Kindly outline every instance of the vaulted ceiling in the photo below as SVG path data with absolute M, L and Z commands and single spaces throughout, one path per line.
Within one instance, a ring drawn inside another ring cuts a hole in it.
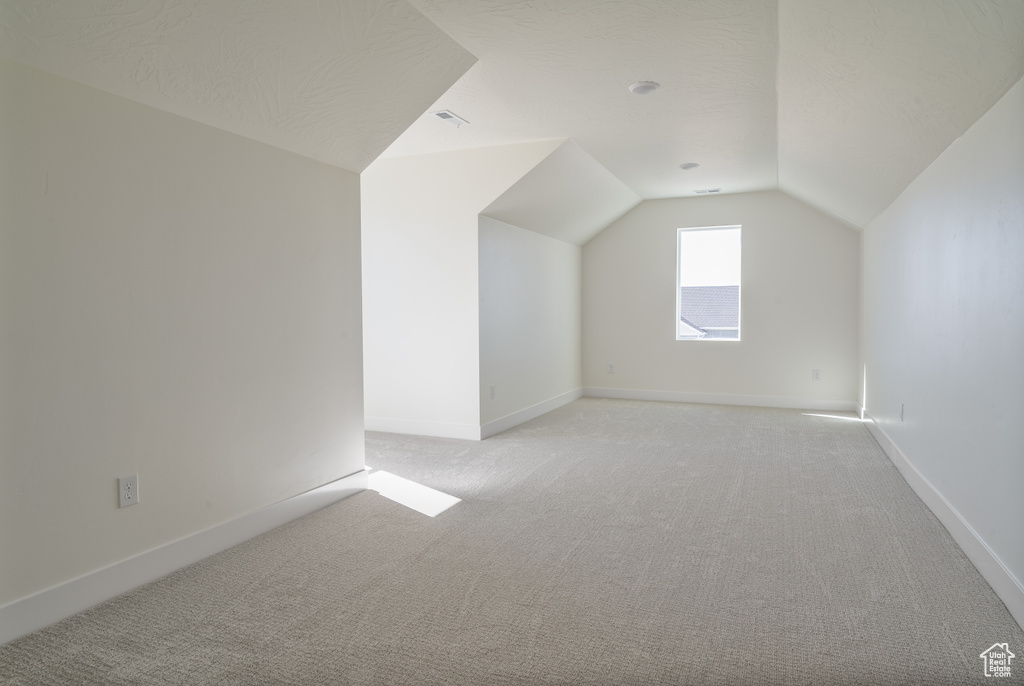
M 471 123 L 456 129 L 423 115 L 385 154 L 401 155 L 558 136 L 570 137 L 642 198 L 679 197 L 712 187 L 725 193 L 778 188 L 854 226 L 862 227 L 885 208 L 929 164 L 1024 75 L 1024 2 L 1018 0 L 619 0 L 409 0 L 431 20 L 480 59 L 431 109 L 450 109 Z M 626 87 L 639 80 L 657 81 L 662 87 L 647 96 L 632 95 Z M 702 165 L 691 171 L 679 170 L 688 161 Z
M 194 119 L 359 172 L 379 155 L 400 156 L 566 137 L 640 198 L 679 197 L 712 187 L 726 193 L 779 188 L 857 228 L 868 224 L 928 165 L 1024 75 L 1024 2 L 1018 0 L 385 0 L 90 0 L 0 0 L 0 55 Z M 429 114 L 436 109 L 450 109 L 470 123 L 456 129 Z M 635 96 L 626 87 L 639 80 L 657 81 L 661 87 L 649 95 Z M 678 166 L 689 161 L 701 165 L 687 172 Z
M 0 0 L 0 56 L 219 128 L 357 172 L 373 161 L 398 135 L 475 62 L 475 58 L 403 0 Z

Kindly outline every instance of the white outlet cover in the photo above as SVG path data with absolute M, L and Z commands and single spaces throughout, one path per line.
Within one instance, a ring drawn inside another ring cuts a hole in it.
M 121 508 L 137 504 L 139 501 L 139 483 L 138 474 L 123 477 L 118 479 L 119 505 Z

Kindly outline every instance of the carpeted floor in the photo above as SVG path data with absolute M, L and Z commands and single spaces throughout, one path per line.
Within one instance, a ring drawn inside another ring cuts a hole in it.
M 595 399 L 583 399 L 484 442 L 475 442 L 373 433 L 367 434 L 367 463 L 462 498 L 462 502 L 432 519 L 367 491 L 0 649 L 0 684 L 619 684 L 964 684 L 985 681 L 980 653 L 997 641 L 1024 657 L 1024 634 L 983 579 L 894 468 L 859 421 L 787 410 Z M 1023 657 L 1010 678 L 998 683 L 1024 683 Z

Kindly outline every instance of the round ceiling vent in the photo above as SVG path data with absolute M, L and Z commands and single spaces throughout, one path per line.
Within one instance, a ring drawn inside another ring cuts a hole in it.
M 648 94 L 659 88 L 659 84 L 657 82 L 649 81 L 640 81 L 628 86 L 631 93 L 638 95 L 643 95 Z

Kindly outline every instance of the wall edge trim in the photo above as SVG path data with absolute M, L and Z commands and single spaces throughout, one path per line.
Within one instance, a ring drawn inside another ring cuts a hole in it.
M 485 439 L 514 427 L 525 422 L 540 416 L 582 397 L 584 392 L 581 386 L 548 399 L 486 423 L 481 426 L 481 438 Z
M 481 440 L 480 429 L 479 425 L 448 422 L 440 422 L 421 420 L 378 417 L 371 417 L 367 416 L 364 420 L 365 431 L 372 431 L 444 438 L 451 438 L 467 440 Z
M 834 411 L 846 411 L 855 412 L 860 409 L 856 401 L 805 398 L 784 396 L 768 396 L 702 393 L 697 392 L 614 388 L 602 387 L 584 387 L 584 396 L 589 397 L 712 404 Z
M 865 413 L 864 422 L 873 437 L 913 490 L 946 529 L 957 544 L 1004 604 L 1017 624 L 1024 628 L 1024 585 L 1014 575 L 972 526 L 932 483 L 923 475 L 884 430 L 869 414 Z
M 0 645 L 43 628 L 187 566 L 362 491 L 367 489 L 367 471 L 362 470 L 325 485 L 203 530 L 7 604 L 0 608 Z

